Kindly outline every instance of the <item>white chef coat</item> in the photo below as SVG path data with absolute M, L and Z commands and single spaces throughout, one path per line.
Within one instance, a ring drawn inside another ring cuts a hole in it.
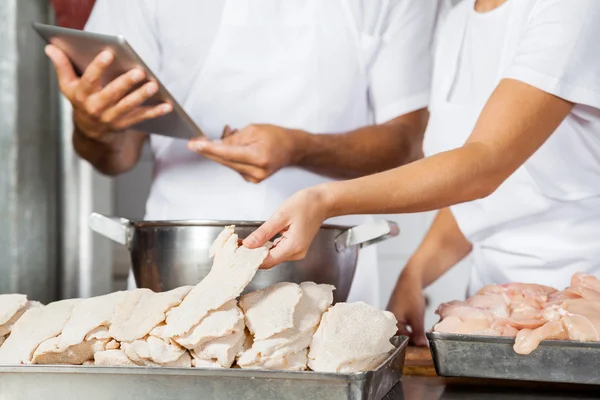
M 600 46 L 600 0 L 511 0 L 488 15 L 478 15 L 474 10 L 475 0 L 465 0 L 450 12 L 440 29 L 440 40 L 436 49 L 431 104 L 431 118 L 425 138 L 425 153 L 429 155 L 461 146 L 469 136 L 484 105 L 495 85 L 503 78 L 516 79 L 577 104 L 573 110 L 545 144 L 489 197 L 451 207 L 460 229 L 473 244 L 474 265 L 470 277 L 469 296 L 486 284 L 515 281 L 537 283 L 560 287 L 567 284 L 571 275 L 578 271 L 600 275 Z M 486 73 L 472 74 L 474 81 L 468 85 L 486 87 L 488 92 L 483 95 L 472 92 L 472 97 L 454 103 L 452 93 L 468 93 L 455 85 L 463 84 L 456 79 L 465 75 L 463 57 L 473 57 L 478 67 L 492 69 Z M 498 57 L 490 51 L 498 51 L 498 45 L 478 46 L 477 52 L 470 51 L 466 43 L 473 43 L 475 36 L 486 34 L 485 26 L 477 22 L 482 18 L 492 19 L 488 23 L 500 27 L 498 34 L 504 36 L 500 62 L 494 65 L 485 62 Z M 495 75 L 494 85 L 476 79 L 490 76 Z
M 123 35 L 143 58 L 208 137 L 217 140 L 226 124 L 239 129 L 251 123 L 267 123 L 306 130 L 316 134 L 339 133 L 382 122 L 427 106 L 431 71 L 430 48 L 439 0 L 285 0 L 213 0 L 209 1 L 183 0 L 172 2 L 153 0 L 98 0 L 86 28 L 91 31 Z M 326 182 L 327 178 L 299 168 L 285 168 L 259 185 L 246 182 L 237 172 L 187 150 L 185 141 L 152 135 L 151 144 L 155 161 L 155 175 L 146 208 L 146 219 L 157 220 L 182 219 L 263 220 L 269 217 L 284 200 L 302 188 Z M 379 294 L 376 250 L 371 247 L 362 251 L 350 298 L 379 306 Z M 367 221 L 366 216 L 350 216 L 332 222 L 352 225 Z

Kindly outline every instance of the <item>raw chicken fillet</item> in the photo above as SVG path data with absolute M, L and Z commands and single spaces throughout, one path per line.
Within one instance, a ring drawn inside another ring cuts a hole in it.
M 515 337 L 514 351 L 519 354 L 531 354 L 543 340 L 571 340 L 587 342 L 600 341 L 600 280 L 590 275 L 578 273 L 572 277 L 570 286 L 561 291 L 546 286 L 530 284 L 513 283 L 506 285 L 494 285 L 486 286 L 475 295 L 463 302 L 456 301 L 440 305 L 437 311 L 442 320 L 434 327 L 434 331 L 449 333 Z

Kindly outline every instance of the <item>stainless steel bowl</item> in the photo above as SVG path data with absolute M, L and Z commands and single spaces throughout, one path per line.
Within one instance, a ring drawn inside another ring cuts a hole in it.
M 242 240 L 260 226 L 262 222 L 224 221 L 132 221 L 122 218 L 112 218 L 94 212 L 89 219 L 89 225 L 91 229 L 129 248 L 135 279 L 138 287 L 147 288 L 157 291 L 164 291 L 187 285 L 195 285 L 207 275 L 212 265 L 212 261 L 209 257 L 209 248 L 217 236 L 225 226 L 234 225 L 236 232 Z M 293 282 L 300 283 L 306 281 L 335 285 L 334 298 L 336 302 L 347 300 L 355 271 L 360 248 L 399 235 L 399 229 L 396 223 L 379 219 L 353 228 L 341 226 L 324 225 L 319 231 L 310 247 L 306 258 L 300 261 L 284 263 L 270 270 L 260 270 L 245 291 L 251 291 L 264 288 L 279 282 Z

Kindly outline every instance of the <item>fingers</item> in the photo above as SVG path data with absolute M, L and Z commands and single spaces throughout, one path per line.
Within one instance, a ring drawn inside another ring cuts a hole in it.
M 85 103 L 92 105 L 96 112 L 102 112 L 116 105 L 121 105 L 121 108 L 113 111 L 112 115 L 113 119 L 117 116 L 131 110 L 133 107 L 124 108 L 123 105 L 131 105 L 132 103 L 136 106 L 141 104 L 146 100 L 157 92 L 158 88 L 157 84 L 153 82 L 146 83 L 143 87 L 137 89 L 132 93 L 128 95 L 131 90 L 145 78 L 145 73 L 137 68 L 122 75 L 111 82 L 103 88 L 90 96 Z
M 138 107 L 128 114 L 122 117 L 112 124 L 115 130 L 123 130 L 143 121 L 156 118 L 169 113 L 172 109 L 172 105 L 166 103 L 151 107 L 144 106 Z
M 222 139 L 225 139 L 233 135 L 239 131 L 237 129 L 233 129 L 228 125 L 226 125 L 222 134 Z
M 45 48 L 45 52 L 52 62 L 56 72 L 60 89 L 63 94 L 68 98 L 71 99 L 73 93 L 72 92 L 74 88 L 79 81 L 79 79 L 68 57 L 59 49 L 53 45 L 47 45 Z
M 76 100 L 82 101 L 91 94 L 99 90 L 102 75 L 106 70 L 108 66 L 112 63 L 114 56 L 112 52 L 106 50 L 97 55 L 93 61 L 88 66 L 81 77 L 76 96 L 81 96 Z
M 263 246 L 272 238 L 287 229 L 288 222 L 276 214 L 258 228 L 243 241 L 244 246 L 251 248 L 257 248 Z M 277 246 L 272 251 L 283 243 L 283 240 L 279 240 Z
M 406 326 L 403 322 L 399 322 L 397 328 L 398 326 L 398 329 L 397 334 L 409 337 L 411 336 L 411 334 L 408 330 Z
M 422 347 L 429 345 L 425 334 L 424 321 L 424 310 L 419 307 L 418 309 L 414 309 L 410 310 L 407 316 L 407 323 L 411 328 L 411 333 L 410 337 L 415 345 Z
M 267 170 L 251 165 L 236 162 L 226 159 L 201 151 L 197 151 L 198 144 L 204 142 L 210 142 L 206 139 L 202 138 L 194 139 L 188 142 L 188 149 L 202 155 L 211 160 L 221 164 L 238 172 L 246 181 L 257 184 L 268 178 L 270 174 Z M 199 146 L 203 147 L 204 145 Z
M 157 92 L 158 88 L 157 84 L 154 82 L 149 82 L 144 85 L 122 99 L 116 97 L 113 101 L 113 97 L 108 95 L 104 97 L 104 100 L 97 101 L 101 104 L 97 107 L 104 108 L 110 105 L 110 108 L 103 110 L 103 112 L 100 119 L 105 123 L 110 123 L 120 117 L 132 111 L 140 106 Z M 165 103 L 165 107 L 163 111 L 166 113 L 172 110 L 171 104 Z M 100 96 L 105 90 L 103 90 L 89 99 L 91 100 L 96 100 L 96 96 Z
M 257 155 L 254 147 L 226 144 L 220 141 L 193 140 L 192 144 L 194 151 L 207 156 L 212 156 L 227 160 L 232 162 L 251 165 L 255 165 L 259 167 L 263 166 L 261 161 Z

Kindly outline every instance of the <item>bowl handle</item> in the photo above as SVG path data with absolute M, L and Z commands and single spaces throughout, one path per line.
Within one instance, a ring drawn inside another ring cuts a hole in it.
M 361 248 L 380 242 L 399 235 L 400 231 L 399 227 L 395 222 L 384 220 L 376 220 L 348 229 L 338 236 L 335 241 L 336 249 L 340 252 L 350 247 L 357 246 Z
M 110 217 L 97 213 L 92 213 L 88 219 L 88 225 L 90 229 L 112 240 L 125 246 L 129 249 L 133 232 L 130 221 L 124 218 L 118 218 Z

